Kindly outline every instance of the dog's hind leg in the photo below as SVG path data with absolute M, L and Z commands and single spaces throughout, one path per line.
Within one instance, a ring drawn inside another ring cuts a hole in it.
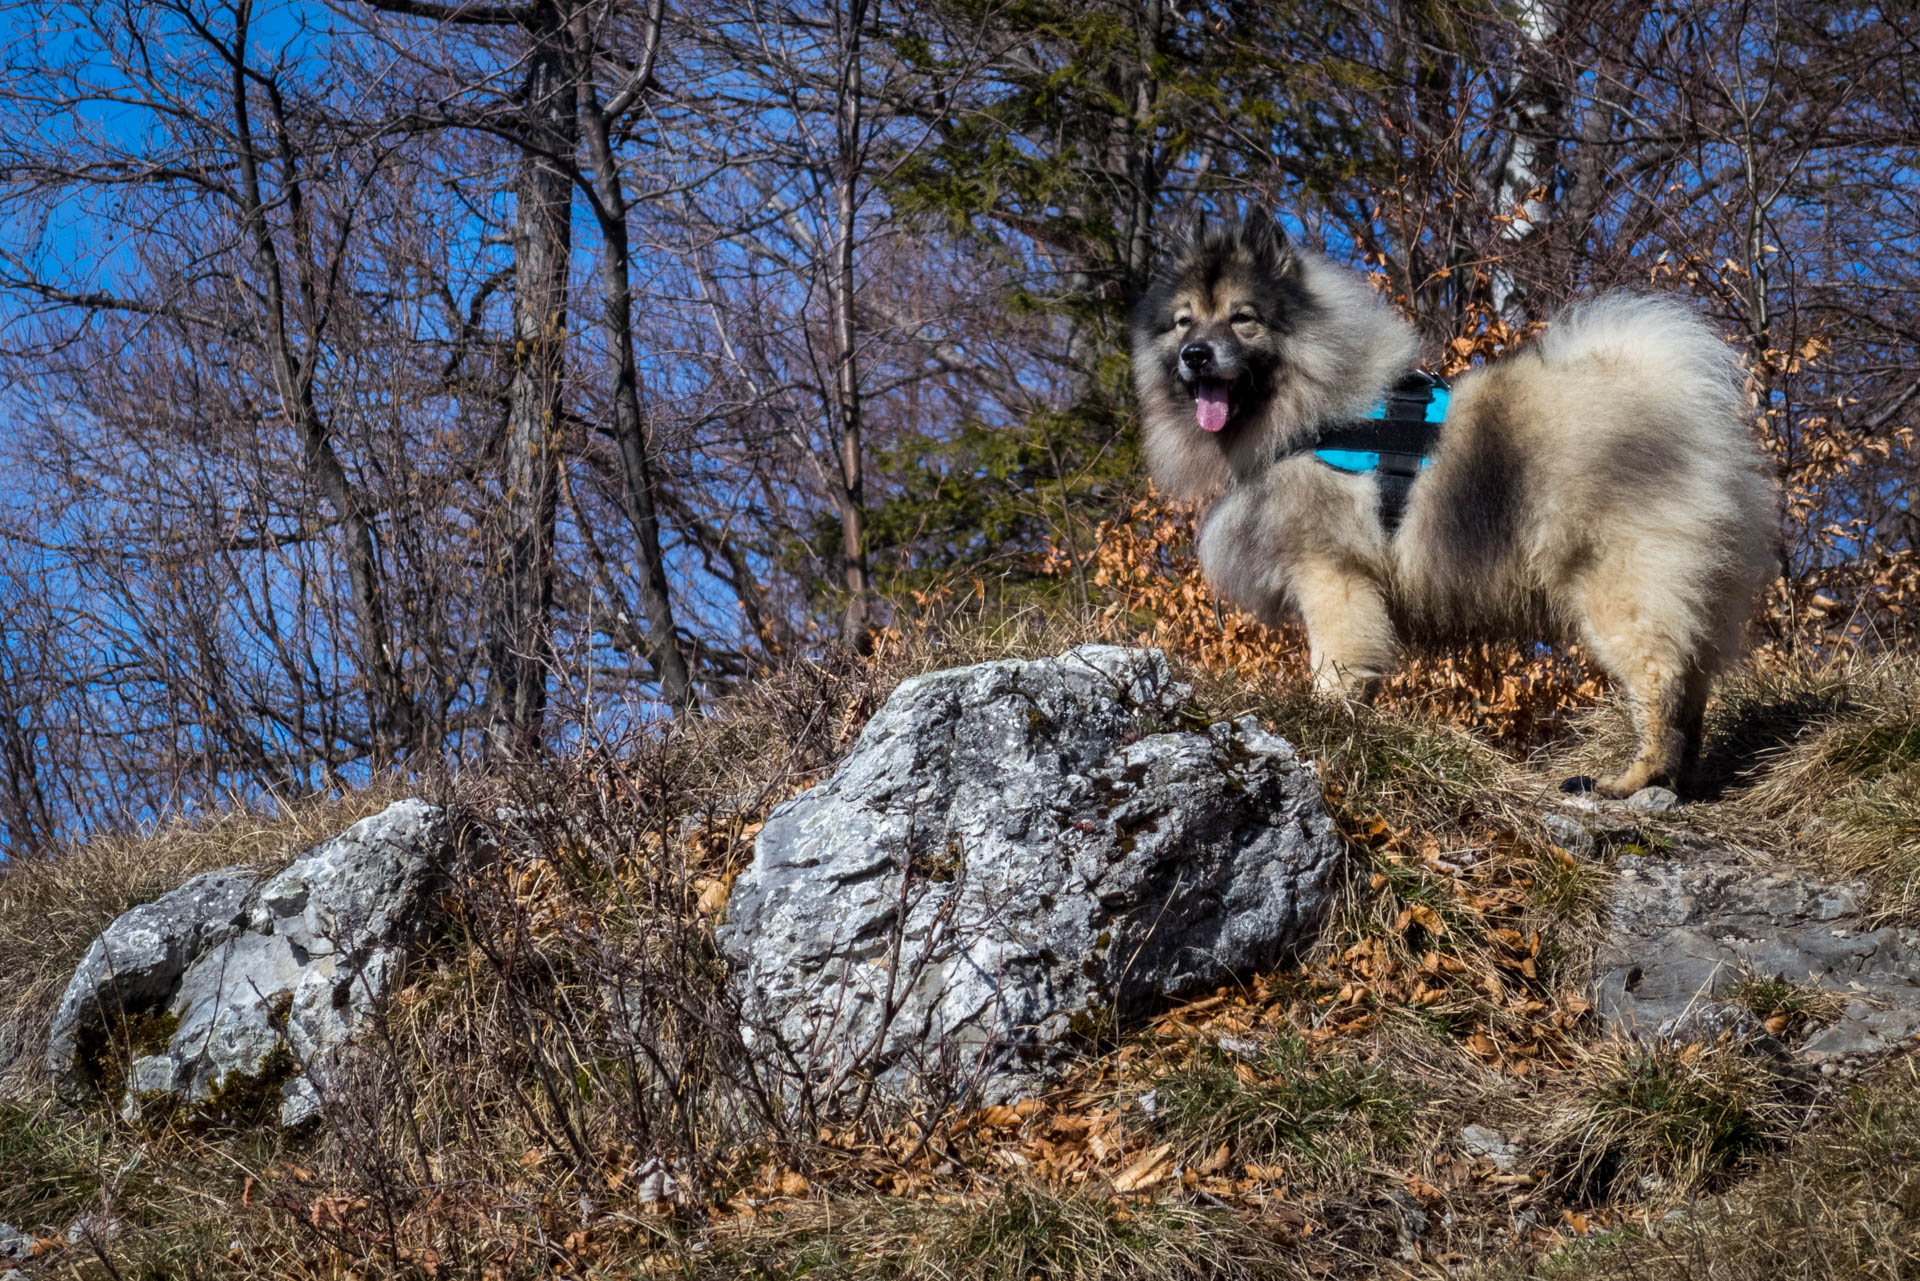
M 1691 656 L 1678 619 L 1664 619 L 1633 595 L 1595 592 L 1586 596 L 1584 637 L 1595 658 L 1627 693 L 1637 736 L 1636 754 L 1623 771 L 1598 779 L 1595 789 L 1608 797 L 1626 797 L 1643 788 L 1658 784 L 1683 785 L 1691 760 L 1697 756 L 1707 681 L 1698 658 Z
M 1307 628 L 1315 690 L 1365 701 L 1370 699 L 1379 677 L 1393 665 L 1396 651 L 1395 635 L 1383 593 L 1370 577 L 1354 568 L 1321 561 L 1298 567 L 1291 577 L 1291 592 Z
M 1622 678 L 1627 687 L 1638 740 L 1637 753 L 1624 770 L 1598 780 L 1596 790 L 1608 797 L 1623 798 L 1649 786 L 1678 783 L 1686 753 L 1686 735 L 1681 725 L 1685 681 L 1682 673 L 1657 662 L 1641 665 L 1639 672 Z
M 1703 658 L 1697 656 L 1684 672 L 1677 722 L 1682 741 L 1681 756 L 1673 782 L 1675 789 L 1684 792 L 1695 784 L 1703 746 L 1705 713 L 1713 675 L 1713 666 Z

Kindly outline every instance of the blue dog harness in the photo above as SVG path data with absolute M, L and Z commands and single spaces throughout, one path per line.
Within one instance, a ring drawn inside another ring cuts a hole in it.
M 1372 474 L 1376 477 L 1381 521 L 1390 534 L 1401 521 L 1414 480 L 1429 461 L 1439 439 L 1449 400 L 1449 386 L 1443 377 L 1417 369 L 1397 382 L 1382 402 L 1362 418 L 1331 423 L 1322 428 L 1312 449 L 1319 462 L 1349 474 Z

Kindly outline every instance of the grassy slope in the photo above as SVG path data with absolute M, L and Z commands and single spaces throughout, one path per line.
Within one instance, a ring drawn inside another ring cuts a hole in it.
M 1518 762 L 1445 725 L 1321 704 L 1258 680 L 1192 673 L 1207 715 L 1259 714 L 1317 758 L 1356 857 L 1344 904 L 1318 946 L 1294 968 L 1116 1028 L 1090 1029 L 1085 1065 L 1047 1099 L 960 1117 L 932 1107 L 798 1112 L 746 1072 L 707 932 L 765 808 L 830 766 L 893 684 L 916 669 L 1061 648 L 1070 636 L 1009 627 L 955 642 L 783 673 L 724 715 L 520 777 L 468 783 L 453 797 L 485 816 L 505 798 L 568 820 L 502 834 L 514 855 L 457 896 L 457 934 L 413 974 L 362 1070 L 317 1132 L 291 1137 L 186 1124 L 145 1132 L 53 1105 L 20 1067 L 0 1108 L 0 1219 L 47 1233 L 103 1210 L 129 1225 L 111 1241 L 50 1246 L 33 1271 L 59 1276 L 608 1276 L 1078 1279 L 1489 1274 L 1570 1277 L 1920 1276 L 1920 1101 L 1906 1060 L 1843 1090 L 1716 1049 L 1649 1053 L 1600 1041 L 1576 989 L 1612 851 L 1581 861 L 1551 847 L 1536 817 L 1560 778 L 1621 747 L 1623 717 L 1606 708 L 1559 754 Z M 1751 665 L 1726 685 L 1714 708 L 1713 801 L 1649 823 L 1632 843 L 1677 853 L 1702 836 L 1791 853 L 1813 871 L 1871 876 L 1888 911 L 1912 916 L 1920 765 L 1919 662 L 1839 668 Z M 116 913 L 212 865 L 281 858 L 391 798 L 386 790 L 282 816 L 96 843 L 66 859 L 0 874 L 0 1029 L 35 1054 L 61 980 L 92 934 Z M 1511 1169 L 1466 1150 L 1459 1131 L 1474 1121 L 1504 1131 L 1520 1148 Z M 1761 984 L 1751 999 L 1799 1025 L 1819 1018 L 1819 1002 Z

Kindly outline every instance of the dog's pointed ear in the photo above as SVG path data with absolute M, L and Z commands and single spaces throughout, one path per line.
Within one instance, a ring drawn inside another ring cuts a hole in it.
M 1274 218 L 1262 208 L 1255 207 L 1248 210 L 1242 222 L 1241 241 L 1259 268 L 1275 275 L 1287 274 L 1297 265 L 1297 256 L 1284 230 Z
M 1187 258 L 1204 239 L 1208 227 L 1206 212 L 1200 211 L 1175 226 L 1164 238 L 1158 249 L 1158 256 L 1161 262 L 1174 262 Z

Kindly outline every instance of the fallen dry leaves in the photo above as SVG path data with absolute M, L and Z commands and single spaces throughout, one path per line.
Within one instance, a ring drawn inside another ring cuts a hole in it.
M 1193 543 L 1199 510 L 1154 496 L 1132 503 L 1124 517 L 1100 524 L 1092 556 L 1082 558 L 1055 547 L 1046 564 L 1048 572 L 1066 576 L 1092 565 L 1092 582 L 1106 597 L 1096 621 L 1112 640 L 1165 647 L 1206 670 L 1238 673 L 1261 681 L 1307 682 L 1309 671 L 1305 633 L 1298 625 L 1267 626 L 1216 595 L 1202 576 Z M 1571 710 L 1593 704 L 1603 685 L 1574 647 L 1551 651 L 1509 644 L 1478 644 L 1444 654 L 1414 656 L 1382 684 L 1381 702 L 1472 729 L 1499 743 L 1530 746 L 1550 738 Z
M 1590 1004 L 1569 986 L 1553 987 L 1555 975 L 1541 971 L 1541 943 L 1531 894 L 1540 873 L 1540 853 L 1522 844 L 1513 832 L 1491 831 L 1468 848 L 1445 848 L 1435 836 L 1410 834 L 1375 818 L 1350 825 L 1349 836 L 1375 864 L 1354 911 L 1359 920 L 1382 923 L 1342 946 L 1330 947 L 1303 969 L 1315 990 L 1316 1013 L 1305 1033 L 1320 1042 L 1374 1026 L 1384 1013 L 1401 1008 L 1445 1015 L 1453 1025 L 1467 1024 L 1459 1044 L 1480 1061 L 1524 1076 L 1540 1058 L 1569 1062 L 1570 1037 L 1587 1026 Z

